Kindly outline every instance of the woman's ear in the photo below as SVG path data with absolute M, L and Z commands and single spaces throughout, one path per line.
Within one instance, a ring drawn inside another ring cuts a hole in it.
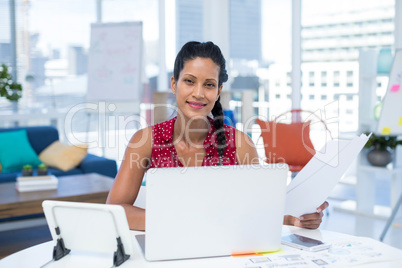
M 176 94 L 176 82 L 173 76 L 171 78 L 171 89 L 174 95 Z
M 222 92 L 223 85 L 221 85 L 218 90 L 218 95 L 217 93 L 216 102 L 220 96 L 221 90 Z

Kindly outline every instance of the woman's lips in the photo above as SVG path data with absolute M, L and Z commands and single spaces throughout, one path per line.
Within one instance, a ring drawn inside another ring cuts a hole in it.
M 190 105 L 189 106 L 195 109 L 201 109 L 206 106 L 206 104 L 195 102 L 186 102 Z

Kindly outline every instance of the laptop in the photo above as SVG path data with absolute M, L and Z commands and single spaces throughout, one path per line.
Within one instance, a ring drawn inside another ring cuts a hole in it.
M 211 257 L 277 251 L 281 244 L 281 233 L 283 221 L 288 168 L 287 164 L 273 164 L 271 165 L 253 165 L 206 167 L 162 168 L 148 170 L 146 185 L 146 228 L 145 241 L 143 237 L 136 237 L 139 243 L 145 242 L 145 257 L 148 261 Z

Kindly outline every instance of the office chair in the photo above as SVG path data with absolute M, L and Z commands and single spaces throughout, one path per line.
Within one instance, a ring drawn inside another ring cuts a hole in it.
M 329 138 L 333 140 L 332 135 L 326 124 L 322 119 L 312 112 L 299 109 L 294 109 L 278 115 L 273 121 L 264 121 L 257 119 L 256 121 L 259 125 L 261 129 L 260 139 L 262 137 L 264 145 L 265 154 L 267 163 L 287 163 L 292 174 L 292 177 L 304 167 L 308 163 L 315 153 L 315 149 L 310 138 L 310 128 L 312 120 L 314 120 L 320 123 L 324 126 L 325 131 L 329 134 Z M 306 121 L 302 122 L 302 113 L 307 114 Z M 287 113 L 291 115 L 289 119 Z

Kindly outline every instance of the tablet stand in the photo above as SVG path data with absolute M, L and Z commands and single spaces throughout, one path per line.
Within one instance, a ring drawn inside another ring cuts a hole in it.
M 113 261 L 114 266 L 119 266 L 127 260 L 129 259 L 130 255 L 125 254 L 124 246 L 123 245 L 120 237 L 117 237 L 117 250 L 118 251 L 114 252 Z
M 53 250 L 53 260 L 58 260 L 70 253 L 71 250 L 66 248 L 64 244 L 64 242 L 60 235 L 60 228 L 58 227 L 55 228 L 56 233 L 60 238 L 57 239 L 57 243 Z
M 117 244 L 117 250 L 114 252 L 113 257 L 113 267 L 117 267 L 121 265 L 123 263 L 130 258 L 130 254 L 125 254 L 124 246 L 121 240 L 121 238 L 118 234 L 117 228 L 116 221 L 113 214 L 109 211 L 108 211 L 111 215 L 113 219 L 115 227 L 116 236 Z M 62 237 L 61 234 L 60 228 L 58 226 L 56 218 L 53 212 L 53 217 L 55 225 L 56 223 L 55 231 L 58 237 L 56 246 L 54 246 L 53 251 L 53 260 L 55 261 L 59 260 L 70 253 L 71 251 L 72 250 L 66 248 Z

